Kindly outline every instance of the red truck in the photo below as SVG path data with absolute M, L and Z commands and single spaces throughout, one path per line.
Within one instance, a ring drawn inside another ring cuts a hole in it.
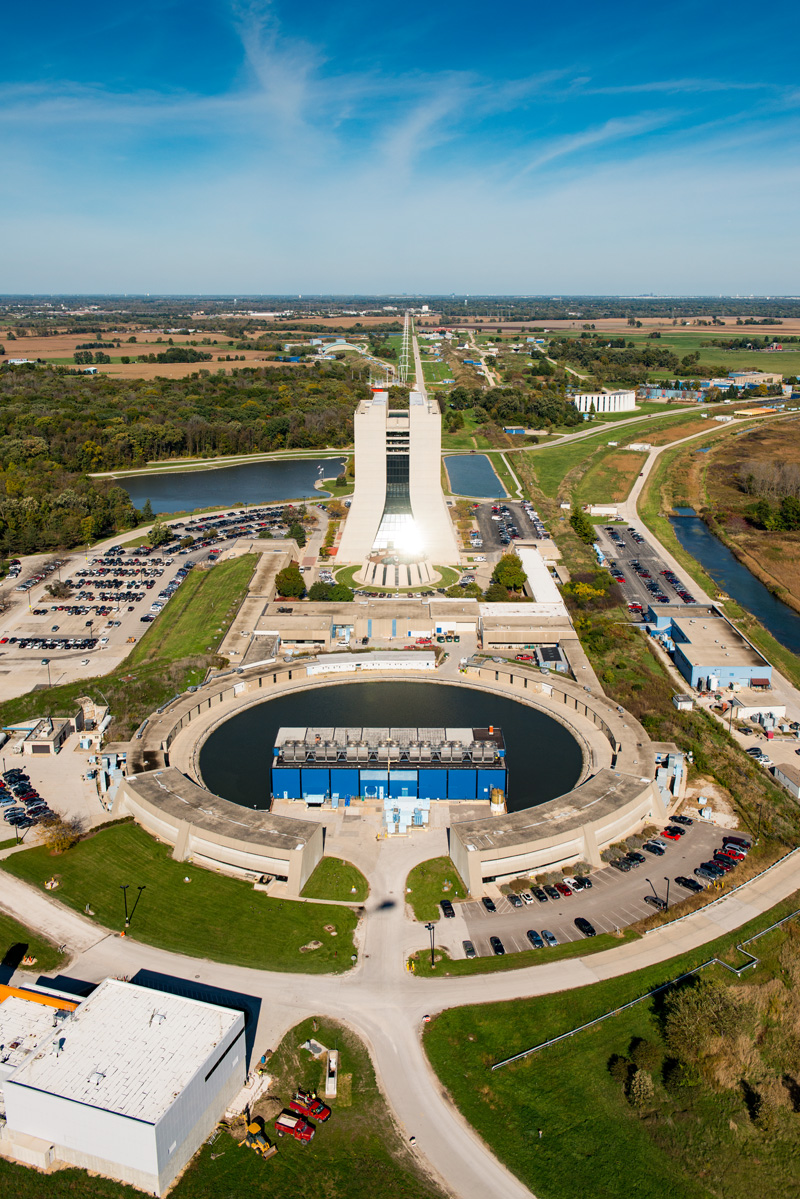
M 319 1122 L 326 1122 L 330 1117 L 332 1110 L 313 1093 L 298 1090 L 294 1097 L 289 1104 L 290 1111 L 306 1117 L 310 1117 Z
M 278 1136 L 289 1135 L 301 1143 L 308 1143 L 314 1138 L 315 1128 L 301 1117 L 288 1112 L 283 1112 L 275 1119 L 275 1127 Z

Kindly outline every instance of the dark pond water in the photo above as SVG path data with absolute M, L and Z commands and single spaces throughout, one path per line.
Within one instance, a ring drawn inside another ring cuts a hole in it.
M 480 498 L 505 498 L 507 494 L 489 459 L 484 455 L 447 455 L 444 460 L 452 491 L 456 494 Z
M 186 512 L 201 508 L 223 507 L 240 503 L 255 504 L 319 496 L 326 494 L 315 490 L 314 485 L 320 474 L 320 466 L 324 477 L 332 478 L 343 472 L 345 460 L 341 458 L 308 458 L 310 459 L 255 462 L 206 470 L 141 475 L 121 478 L 118 483 L 129 493 L 134 504 L 140 509 L 149 498 L 155 512 Z
M 794 653 L 800 654 L 800 615 L 778 599 L 736 559 L 729 549 L 713 534 L 691 508 L 678 508 L 679 515 L 669 518 L 682 547 L 695 557 L 723 591 L 753 614 L 781 644 Z
M 215 730 L 201 748 L 199 764 L 204 783 L 211 791 L 241 805 L 265 809 L 269 802 L 269 772 L 275 738 L 281 726 L 428 727 L 501 727 L 505 738 L 508 768 L 508 809 L 515 812 L 560 796 L 575 785 L 582 770 L 582 754 L 577 742 L 560 723 L 525 705 L 475 689 L 421 682 L 371 682 L 334 685 L 274 699 L 241 712 Z

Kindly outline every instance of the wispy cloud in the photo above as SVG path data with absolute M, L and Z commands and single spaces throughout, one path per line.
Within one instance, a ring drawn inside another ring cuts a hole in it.
M 557 160 L 610 143 L 628 140 L 663 128 L 676 120 L 676 114 L 672 112 L 642 113 L 633 117 L 609 119 L 602 124 L 554 139 L 519 171 L 519 177 L 542 168 Z

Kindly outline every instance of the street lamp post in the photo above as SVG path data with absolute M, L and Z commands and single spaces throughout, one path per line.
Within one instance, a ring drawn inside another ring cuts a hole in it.
M 655 897 L 658 898 L 657 892 L 655 886 L 649 878 L 646 878 L 645 881 L 650 885 L 652 890 Z
M 666 903 L 667 909 L 669 904 L 669 898 L 670 880 L 668 876 L 663 876 L 665 877 L 665 881 L 667 885 L 666 896 Z
M 434 955 L 434 943 L 435 925 L 432 921 L 425 925 L 425 928 L 429 931 L 431 948 L 431 969 L 435 968 Z
M 129 927 L 130 921 L 128 912 L 127 899 L 127 891 L 129 884 L 120 885 L 120 889 L 122 889 L 124 898 L 125 922 L 125 928 Z

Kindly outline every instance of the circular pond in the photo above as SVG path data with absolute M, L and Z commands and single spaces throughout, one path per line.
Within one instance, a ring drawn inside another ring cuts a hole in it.
M 582 768 L 582 752 L 576 740 L 562 724 L 530 706 L 471 687 L 406 681 L 374 681 L 332 685 L 289 694 L 245 709 L 215 729 L 200 748 L 199 766 L 204 784 L 211 792 L 246 807 L 268 808 L 272 751 L 280 727 L 501 727 L 505 739 L 508 773 L 508 810 L 514 812 L 537 805 L 569 791 L 578 781 Z

